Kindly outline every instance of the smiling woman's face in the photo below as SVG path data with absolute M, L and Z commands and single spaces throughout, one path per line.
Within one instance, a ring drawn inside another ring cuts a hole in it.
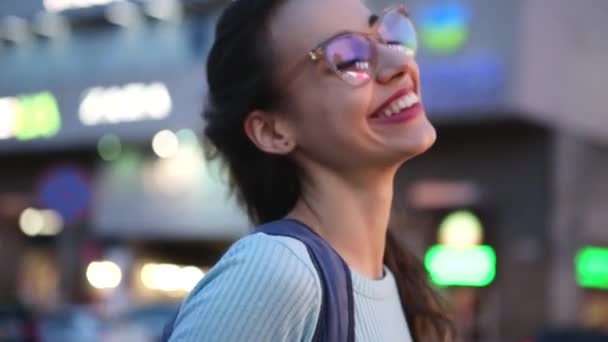
M 294 143 L 293 155 L 299 163 L 313 163 L 340 171 L 400 165 L 404 161 L 426 151 L 436 140 L 435 130 L 426 118 L 420 97 L 419 69 L 416 61 L 402 49 L 376 41 L 378 25 L 382 23 L 370 20 L 371 12 L 360 0 L 288 0 L 270 21 L 270 38 L 278 60 L 276 67 L 277 85 L 286 94 L 281 117 L 285 120 Z M 377 53 L 370 80 L 361 86 L 351 85 L 334 72 L 326 60 L 303 62 L 294 76 L 291 71 L 320 43 L 343 31 L 350 31 L 371 34 Z

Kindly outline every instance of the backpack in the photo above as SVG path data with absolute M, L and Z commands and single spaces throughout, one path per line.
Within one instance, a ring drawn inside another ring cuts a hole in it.
M 354 304 L 351 275 L 348 267 L 344 261 L 327 242 L 309 227 L 300 221 L 289 219 L 283 219 L 265 224 L 257 227 L 254 233 L 262 233 L 277 236 L 285 236 L 297 239 L 305 245 L 319 276 L 323 294 L 319 318 L 312 342 L 354 342 Z M 166 325 L 161 341 L 168 341 L 173 331 L 177 315 Z

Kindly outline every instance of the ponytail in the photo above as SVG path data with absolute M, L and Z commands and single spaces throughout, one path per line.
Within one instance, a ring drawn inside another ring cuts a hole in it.
M 384 259 L 384 263 L 394 275 L 396 279 L 401 302 L 411 331 L 414 342 L 445 341 L 451 341 L 453 334 L 453 327 L 445 312 L 444 304 L 435 291 L 430 287 L 426 270 L 420 260 L 411 252 L 400 245 L 392 230 L 388 230 L 387 235 Z

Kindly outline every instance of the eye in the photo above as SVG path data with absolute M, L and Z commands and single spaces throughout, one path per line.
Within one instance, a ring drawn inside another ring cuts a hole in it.
M 354 59 L 350 61 L 347 61 L 336 64 L 336 69 L 343 72 L 345 71 L 352 70 L 358 70 L 362 71 L 370 69 L 369 68 L 369 62 L 365 60 L 358 60 Z

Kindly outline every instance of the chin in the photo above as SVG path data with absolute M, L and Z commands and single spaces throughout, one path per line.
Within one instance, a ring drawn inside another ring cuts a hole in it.
M 420 148 L 417 154 L 421 154 L 425 152 L 431 148 L 434 144 L 435 143 L 437 138 L 437 134 L 435 129 L 429 122 L 429 127 L 430 127 L 425 137 L 421 142 L 419 148 L 420 146 Z
M 429 150 L 434 144 L 437 138 L 436 129 L 427 121 L 414 132 L 412 132 L 406 136 L 399 149 L 401 156 L 403 156 L 405 161 L 422 154 Z
M 385 140 L 383 143 L 382 151 L 374 154 L 376 161 L 379 161 L 384 167 L 388 165 L 392 167 L 397 166 L 428 151 L 433 145 L 437 138 L 436 130 L 426 118 L 425 120 L 415 127 L 409 127 L 411 129 L 403 130 L 397 134 L 393 134 L 390 138 Z

